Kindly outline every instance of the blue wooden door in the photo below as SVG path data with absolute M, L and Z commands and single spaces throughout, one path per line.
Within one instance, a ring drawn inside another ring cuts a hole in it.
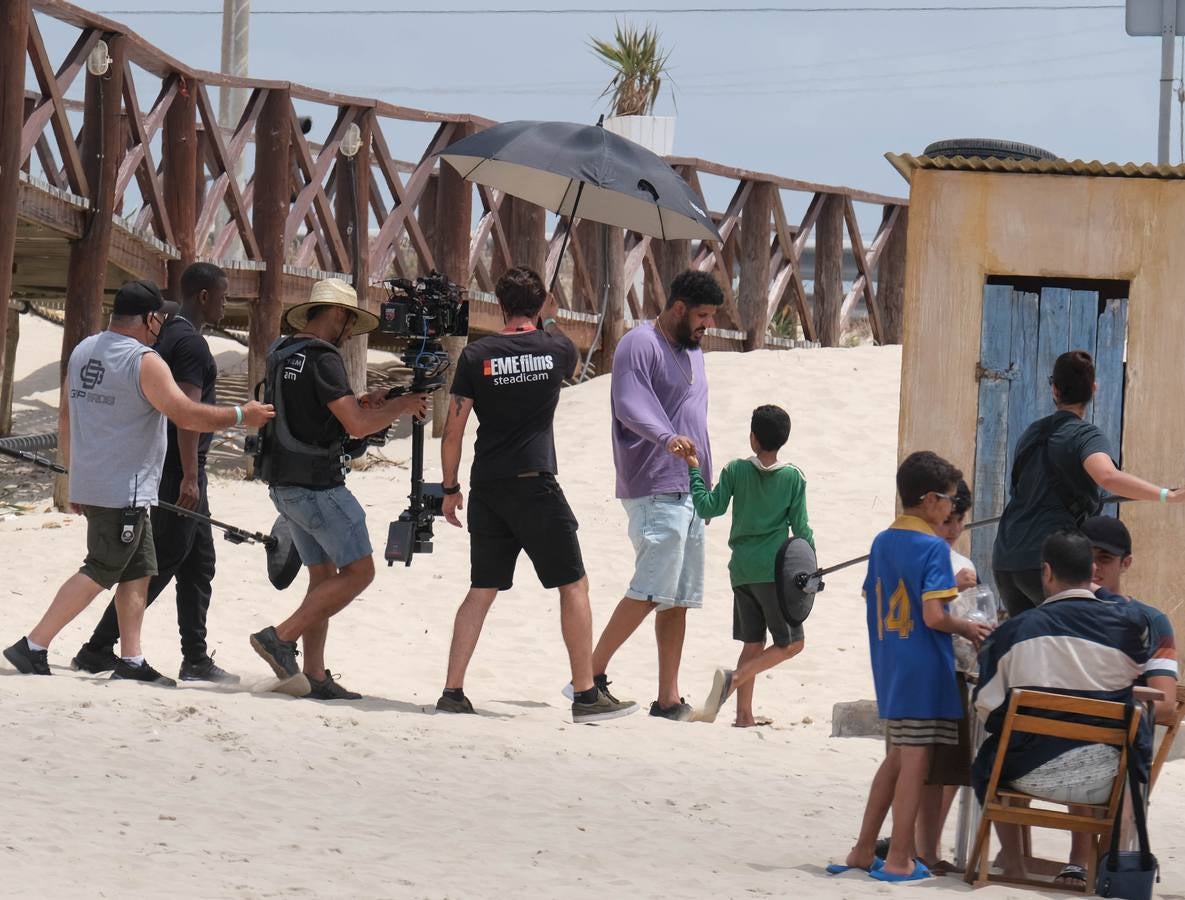
M 1127 299 L 1110 299 L 1100 303 L 1098 293 L 1049 287 L 1038 294 L 1018 291 L 1007 285 L 987 285 L 983 295 L 981 357 L 976 373 L 979 383 L 977 442 L 974 474 L 972 519 L 1000 516 L 1007 498 L 1016 443 L 1028 424 L 1054 411 L 1049 379 L 1056 357 L 1070 349 L 1083 349 L 1094 355 L 1099 389 L 1086 414 L 1108 437 L 1113 457 L 1119 462 L 1122 430 Z M 994 524 L 971 532 L 972 556 L 981 579 L 992 586 L 991 559 L 996 530 Z

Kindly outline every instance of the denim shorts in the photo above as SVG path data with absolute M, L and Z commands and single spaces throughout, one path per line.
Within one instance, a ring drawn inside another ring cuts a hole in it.
M 621 500 L 629 518 L 629 535 L 635 550 L 635 571 L 625 596 L 631 599 L 656 603 L 659 611 L 677 607 L 699 609 L 702 605 L 704 576 L 704 521 L 695 513 L 690 493 L 677 492 Z
M 275 485 L 268 490 L 276 510 L 288 521 L 294 544 L 303 564 L 309 566 L 331 562 L 339 569 L 373 554 L 367 529 L 364 510 L 347 488 L 340 486 L 325 490 L 313 490 L 301 487 Z

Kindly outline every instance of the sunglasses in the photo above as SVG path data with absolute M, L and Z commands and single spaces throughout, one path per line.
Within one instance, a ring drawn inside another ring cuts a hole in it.
M 944 499 L 950 502 L 954 506 L 958 505 L 956 496 L 935 491 L 931 491 L 926 495 L 933 495 L 941 499 Z

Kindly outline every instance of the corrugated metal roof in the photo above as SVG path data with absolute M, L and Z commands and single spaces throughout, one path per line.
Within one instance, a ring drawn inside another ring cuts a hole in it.
M 934 157 L 887 153 L 886 158 L 908 182 L 915 169 L 927 169 L 951 171 L 1065 175 L 1076 176 L 1185 179 L 1185 165 L 1166 165 L 1127 163 L 1056 159 L 1026 160 L 955 156 L 951 157 Z

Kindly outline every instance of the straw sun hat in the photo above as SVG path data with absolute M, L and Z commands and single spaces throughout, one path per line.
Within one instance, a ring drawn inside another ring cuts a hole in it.
M 310 310 L 315 307 L 324 306 L 343 307 L 355 313 L 356 317 L 352 333 L 356 335 L 369 333 L 377 328 L 379 321 L 378 317 L 371 313 L 358 307 L 357 295 L 353 287 L 338 279 L 328 279 L 319 281 L 313 286 L 308 301 L 293 307 L 286 312 L 285 321 L 296 331 L 302 331 L 308 324 Z

